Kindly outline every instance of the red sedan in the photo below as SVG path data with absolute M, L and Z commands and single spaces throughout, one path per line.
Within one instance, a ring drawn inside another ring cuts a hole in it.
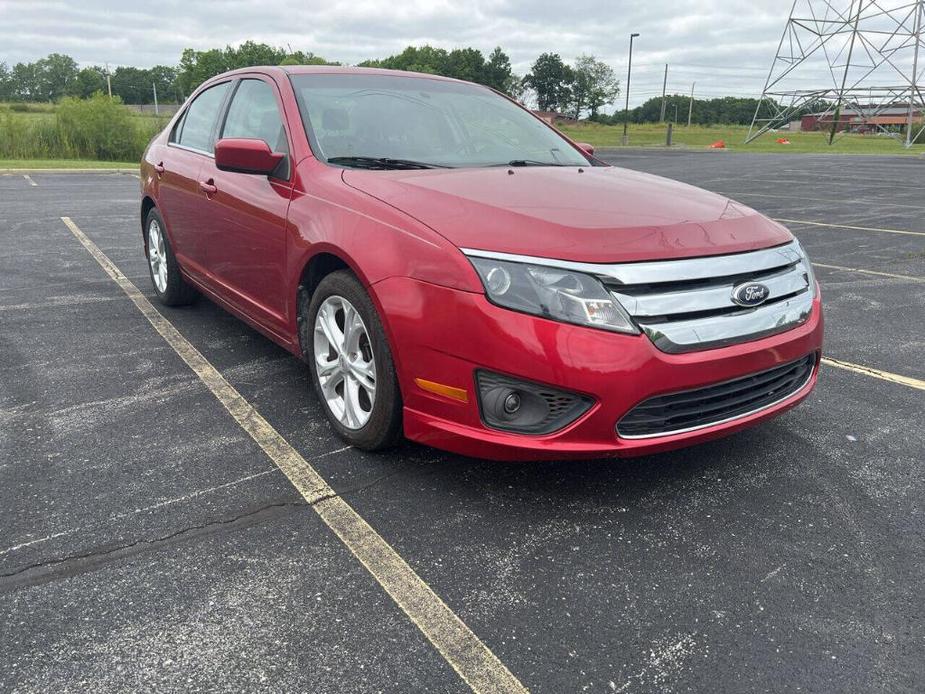
M 432 446 L 490 459 L 524 459 L 634 455 L 665 450 L 725 435 L 779 414 L 806 398 L 816 382 L 823 328 L 819 290 L 806 254 L 787 229 L 737 202 L 680 183 L 602 164 L 588 146 L 575 144 L 509 99 L 483 86 L 429 75 L 334 67 L 268 67 L 228 72 L 204 83 L 148 148 L 143 158 L 141 220 L 154 289 L 164 305 L 184 305 L 203 293 L 308 363 L 316 392 L 335 431 L 350 444 L 373 451 L 394 444 L 401 435 Z

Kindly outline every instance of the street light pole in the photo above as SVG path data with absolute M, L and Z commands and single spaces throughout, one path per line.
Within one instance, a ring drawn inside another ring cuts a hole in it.
M 689 107 L 688 122 L 687 124 L 690 128 L 692 119 L 692 109 L 694 97 L 694 92 L 695 82 L 692 83 L 691 93 L 689 101 Z
M 632 64 L 632 58 L 633 42 L 634 38 L 639 36 L 639 33 L 631 33 L 630 37 L 629 50 L 628 70 L 627 74 L 626 93 L 624 123 L 622 143 L 624 145 L 628 145 L 628 116 L 630 89 L 630 85 Z

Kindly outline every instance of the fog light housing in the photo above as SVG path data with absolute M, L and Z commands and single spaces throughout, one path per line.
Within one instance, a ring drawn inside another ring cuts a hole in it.
M 476 373 L 480 411 L 484 424 L 491 428 L 525 434 L 549 434 L 566 427 L 588 411 L 593 404 L 593 400 L 585 396 L 479 369 Z

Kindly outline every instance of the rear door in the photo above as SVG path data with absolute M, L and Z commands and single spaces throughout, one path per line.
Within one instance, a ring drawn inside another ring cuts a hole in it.
M 224 297 L 267 327 L 284 331 L 286 303 L 285 299 L 286 219 L 292 192 L 289 136 L 277 88 L 272 79 L 255 76 L 242 79 L 237 83 L 217 138 L 243 138 L 264 140 L 273 151 L 288 155 L 272 176 L 219 171 L 211 159 L 199 175 L 206 185 L 215 186 L 209 202 L 209 229 L 208 266 Z
M 231 85 L 229 81 L 208 88 L 195 97 L 171 133 L 164 160 L 157 165 L 164 169 L 159 174 L 159 208 L 167 224 L 174 253 L 186 272 L 201 276 L 205 273 L 207 247 L 203 223 L 207 201 L 200 189 L 201 171 L 212 156 L 214 137 L 219 115 Z

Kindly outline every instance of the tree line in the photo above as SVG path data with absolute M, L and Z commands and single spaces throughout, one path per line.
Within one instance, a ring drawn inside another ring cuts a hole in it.
M 155 89 L 160 103 L 180 103 L 202 82 L 227 70 L 257 65 L 340 64 L 309 52 L 299 51 L 248 41 L 236 46 L 203 50 L 185 49 L 176 66 L 159 65 L 149 68 L 120 66 L 111 71 L 105 66 L 97 65 L 81 68 L 71 56 L 55 53 L 30 63 L 20 62 L 11 67 L 0 62 L 0 101 L 49 102 L 68 96 L 84 98 L 109 89 L 126 104 L 152 103 Z M 498 46 L 487 55 L 474 48 L 444 49 L 426 45 L 408 47 L 396 55 L 360 62 L 360 66 L 424 72 L 471 81 L 486 85 L 545 111 L 557 112 L 578 119 L 583 117 L 605 124 L 624 122 L 624 111 L 618 108 L 608 115 L 604 109 L 615 102 L 621 91 L 620 82 L 607 64 L 590 55 L 581 55 L 569 65 L 556 53 L 544 53 L 537 58 L 526 75 L 516 75 L 506 53 Z M 749 124 L 759 103 L 757 99 L 724 97 L 704 100 L 695 98 L 691 121 L 697 124 Z M 662 99 L 656 96 L 629 111 L 630 122 L 659 122 L 662 116 Z M 690 101 L 689 95 L 672 94 L 666 97 L 665 120 L 686 122 Z
M 107 66 L 97 65 L 81 68 L 71 56 L 55 53 L 34 62 L 20 62 L 11 67 L 0 62 L 0 101 L 51 102 L 68 96 L 87 98 L 96 92 L 111 92 L 127 104 L 152 103 L 155 90 L 161 103 L 180 103 L 203 81 L 228 70 L 258 65 L 340 64 L 310 52 L 294 51 L 248 40 L 241 45 L 204 50 L 184 49 L 177 66 L 158 65 L 151 68 L 120 66 L 110 71 Z M 396 55 L 362 61 L 359 66 L 422 72 L 466 80 L 486 85 L 520 100 L 532 99 L 544 110 L 567 111 L 576 118 L 583 114 L 595 115 L 619 93 L 619 84 L 609 66 L 591 56 L 581 56 L 571 65 L 566 65 L 558 54 L 543 54 L 536 60 L 529 75 L 522 76 L 514 74 L 508 55 L 498 46 L 487 55 L 472 47 L 448 50 L 425 45 L 408 47 Z

